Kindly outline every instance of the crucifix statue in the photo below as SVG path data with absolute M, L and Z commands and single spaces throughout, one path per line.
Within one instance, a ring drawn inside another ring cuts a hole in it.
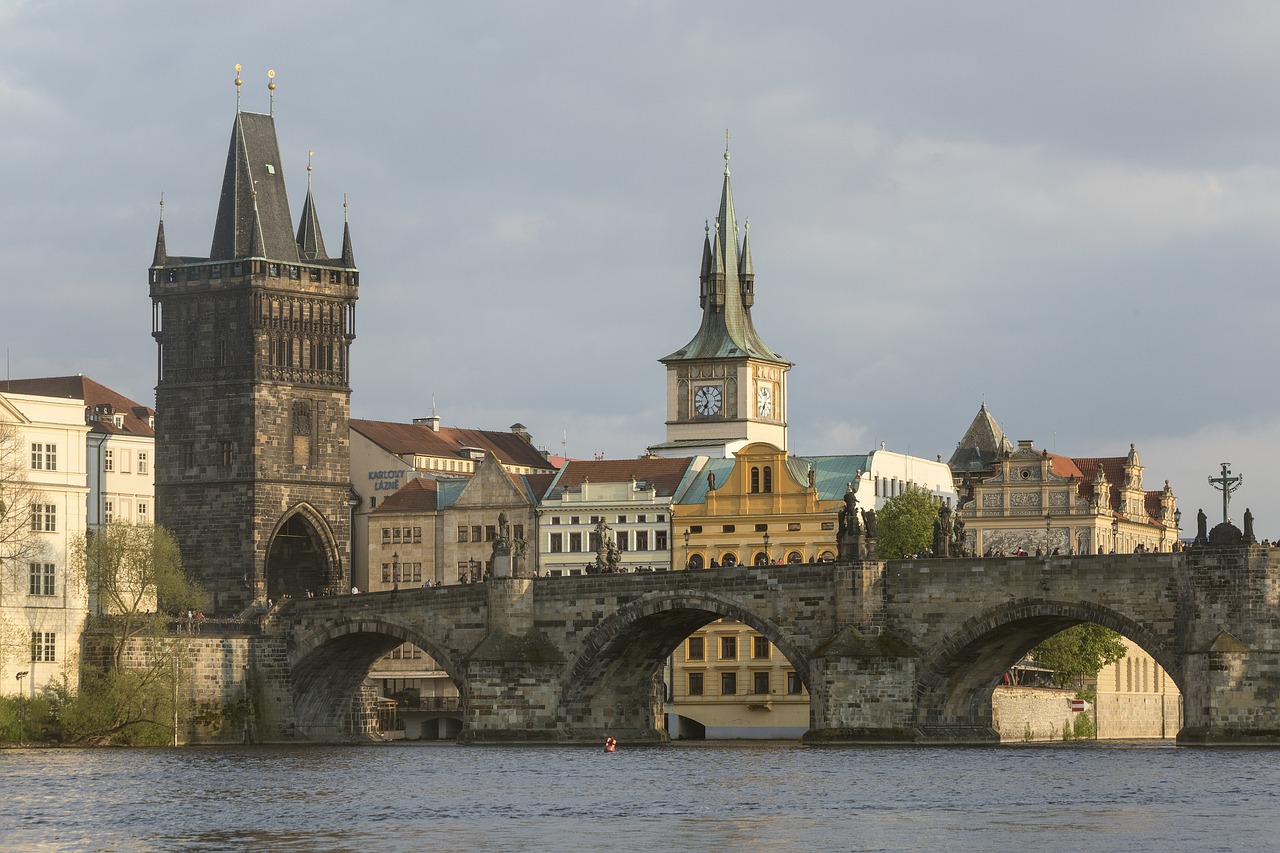
M 1221 477 L 1208 477 L 1208 482 L 1223 493 L 1223 523 L 1229 522 L 1228 511 L 1230 494 L 1237 490 L 1243 481 L 1243 475 L 1230 476 L 1229 463 L 1223 462 L 1221 466 Z

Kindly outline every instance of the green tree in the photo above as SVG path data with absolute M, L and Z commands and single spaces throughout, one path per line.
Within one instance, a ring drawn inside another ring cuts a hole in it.
M 167 743 L 173 736 L 174 705 L 183 644 L 169 633 L 170 619 L 202 606 L 205 594 L 183 571 L 177 543 L 164 527 L 113 522 L 84 537 L 73 550 L 75 563 L 88 588 L 93 616 L 90 637 L 103 643 L 97 654 L 87 654 L 82 661 L 80 690 L 73 695 L 68 689 L 58 696 L 58 715 L 68 740 L 96 743 Z
M 1101 668 L 1124 658 L 1126 653 L 1125 647 L 1118 633 L 1095 623 L 1081 623 L 1050 637 L 1032 650 L 1031 655 L 1040 665 L 1053 670 L 1055 680 L 1064 687 L 1074 681 L 1079 689 L 1083 691 L 1085 680 L 1095 678 Z
M 907 487 L 902 494 L 891 497 L 877 513 L 877 540 L 878 556 L 882 559 L 903 559 L 932 547 L 933 523 L 938 511 L 938 505 L 931 492 L 913 485 Z

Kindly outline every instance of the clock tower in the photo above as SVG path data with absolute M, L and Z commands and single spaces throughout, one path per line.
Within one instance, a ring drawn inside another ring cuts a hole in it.
M 751 312 L 754 302 L 754 270 L 746 224 L 740 243 L 730 180 L 729 153 L 726 147 L 722 195 L 714 230 L 707 225 L 700 274 L 701 325 L 690 343 L 660 360 L 667 369 L 667 441 L 649 448 L 651 454 L 665 457 L 700 455 L 728 457 L 750 442 L 768 442 L 786 451 L 786 377 L 791 364 L 767 346 L 754 328 Z

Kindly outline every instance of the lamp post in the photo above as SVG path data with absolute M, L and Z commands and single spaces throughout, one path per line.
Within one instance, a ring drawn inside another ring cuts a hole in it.
M 469 559 L 470 571 L 470 579 L 471 583 L 475 583 L 477 580 L 478 561 L 473 557 Z
M 1119 553 L 1119 518 L 1114 516 L 1112 524 L 1112 532 L 1113 536 L 1112 549 L 1113 553 Z
M 767 565 L 771 563 L 770 545 L 770 534 L 766 531 L 763 536 L 765 559 L 765 564 Z
M 393 552 L 392 565 L 392 573 L 393 591 L 398 590 L 400 566 L 398 551 Z
M 690 531 L 687 527 L 683 534 L 685 553 L 684 569 L 689 570 L 689 553 Z

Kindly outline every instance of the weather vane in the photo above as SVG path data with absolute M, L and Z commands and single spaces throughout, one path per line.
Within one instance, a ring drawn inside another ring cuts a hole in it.
M 234 67 L 236 74 L 234 82 L 236 87 L 237 101 L 237 112 L 240 112 L 241 104 L 241 89 L 242 81 L 240 74 L 242 67 L 240 63 L 236 63 Z
M 1221 466 L 1221 477 L 1208 477 L 1208 482 L 1214 487 L 1222 491 L 1223 495 L 1223 523 L 1229 522 L 1228 513 L 1230 495 L 1239 488 L 1243 481 L 1243 475 L 1230 476 L 1230 463 L 1224 462 Z
M 275 73 L 274 69 L 269 69 L 267 73 L 269 80 L 268 86 L 269 94 L 269 109 L 270 115 L 274 116 L 274 92 L 276 85 L 274 82 Z

